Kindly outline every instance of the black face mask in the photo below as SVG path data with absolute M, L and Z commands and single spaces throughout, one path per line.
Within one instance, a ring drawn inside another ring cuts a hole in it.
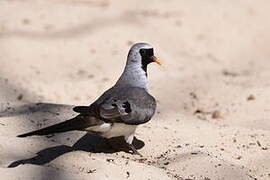
M 154 55 L 154 51 L 151 47 L 151 49 L 140 49 L 140 51 L 139 51 L 142 58 L 141 57 L 142 63 L 141 62 L 142 66 L 142 68 L 146 73 L 147 71 L 147 65 L 152 62 L 154 61 L 150 58 Z

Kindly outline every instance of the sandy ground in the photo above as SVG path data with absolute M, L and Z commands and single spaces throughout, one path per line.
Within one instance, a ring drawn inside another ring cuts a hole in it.
M 270 2 L 266 0 L 207 0 L 203 1 L 193 0 L 186 1 L 182 0 L 117 1 L 107 0 L 0 0 L 0 145 L 0 169 L 1 179 L 34 179 L 38 180 L 53 179 L 152 179 L 239 180 L 265 180 L 270 179 L 270 55 Z M 132 43 L 141 41 L 150 43 L 155 46 L 156 54 L 164 62 L 162 66 L 152 65 L 148 68 L 151 93 L 158 99 L 158 110 L 151 122 L 137 128 L 135 144 L 144 157 L 134 156 L 122 149 L 120 139 L 112 139 L 114 145 L 119 147 L 119 151 L 111 151 L 101 138 L 80 132 L 72 132 L 45 137 L 17 138 L 15 135 L 63 121 L 75 115 L 71 106 L 89 104 L 105 90 L 112 86 L 121 73 L 126 60 L 127 51 Z

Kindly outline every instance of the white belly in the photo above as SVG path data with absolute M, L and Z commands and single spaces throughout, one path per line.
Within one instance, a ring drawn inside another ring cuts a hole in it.
M 129 125 L 121 123 L 112 123 L 114 124 L 106 123 L 100 124 L 102 125 L 90 127 L 85 130 L 93 132 L 99 132 L 102 137 L 108 138 L 122 136 L 126 136 L 133 135 L 136 129 L 137 125 Z

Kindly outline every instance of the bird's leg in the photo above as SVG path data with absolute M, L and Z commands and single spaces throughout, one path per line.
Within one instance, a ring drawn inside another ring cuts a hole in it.
M 127 147 L 132 150 L 133 154 L 140 155 L 142 158 L 142 155 L 140 154 L 132 143 L 134 136 L 134 134 L 132 134 L 128 136 L 125 136 L 125 139 Z
M 133 153 L 133 154 L 138 155 L 140 155 L 142 158 L 142 156 L 137 150 L 133 144 L 126 143 L 130 150 L 131 149 Z

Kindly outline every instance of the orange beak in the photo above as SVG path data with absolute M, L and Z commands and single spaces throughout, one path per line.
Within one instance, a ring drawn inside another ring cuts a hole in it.
M 152 56 L 151 59 L 154 63 L 155 62 L 160 65 L 162 64 L 161 61 L 161 60 L 154 56 Z

